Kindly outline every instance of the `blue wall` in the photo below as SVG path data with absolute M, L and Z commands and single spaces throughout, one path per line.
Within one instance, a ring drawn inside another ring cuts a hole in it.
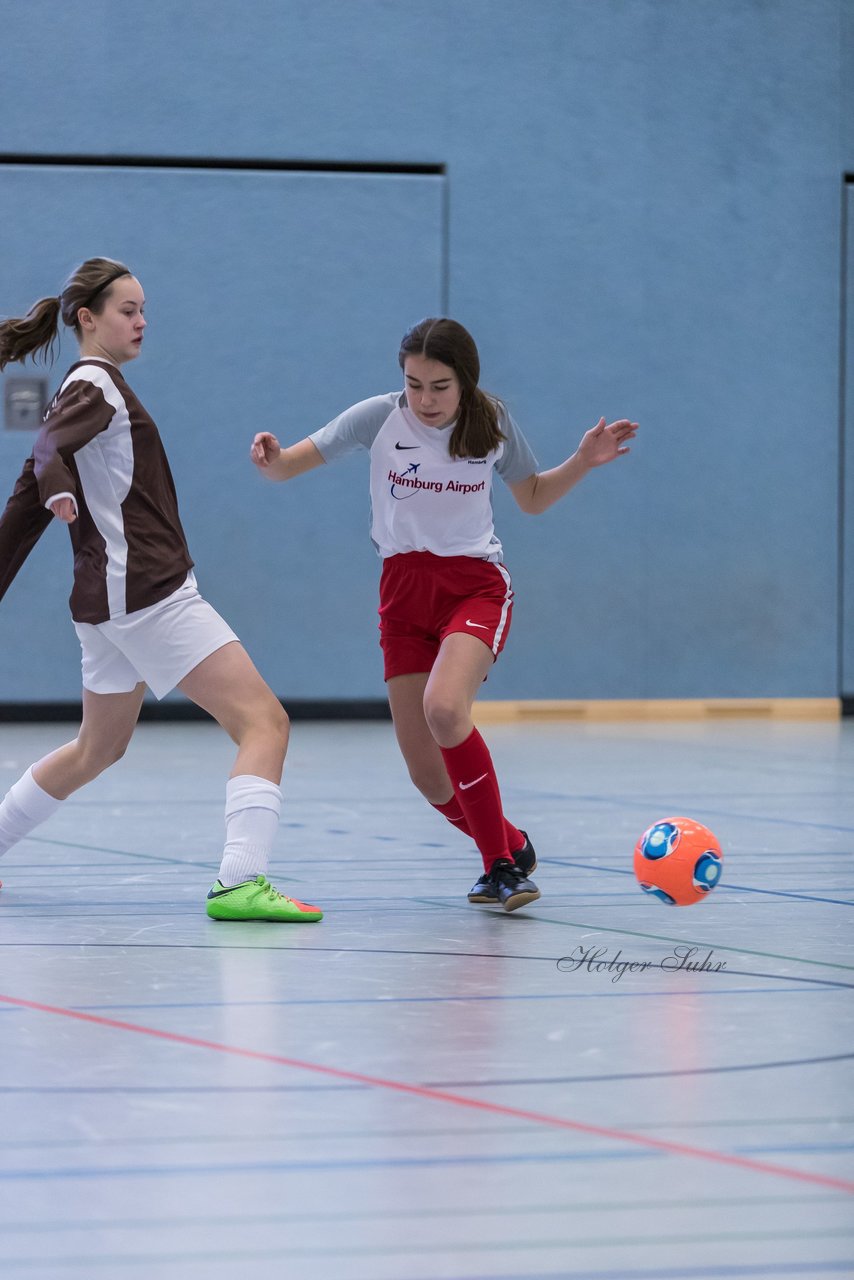
M 372 611 L 377 569 L 365 538 L 366 509 L 353 500 L 367 467 L 346 463 L 272 491 L 242 462 L 251 433 L 263 425 L 297 440 L 353 400 L 397 385 L 396 335 L 441 300 L 479 339 L 486 386 L 505 397 L 545 466 L 561 461 L 600 414 L 638 418 L 643 434 L 629 460 L 592 476 L 560 506 L 536 520 L 521 515 L 499 485 L 496 507 L 518 598 L 511 645 L 489 682 L 489 697 L 833 696 L 839 692 L 839 348 L 842 171 L 854 168 L 851 78 L 854 27 L 845 0 L 432 0 L 262 0 L 244 8 L 151 0 L 141 7 L 37 1 L 4 9 L 0 151 L 14 153 L 227 157 L 444 164 L 447 178 L 383 177 L 391 205 L 408 182 L 384 257 L 385 233 L 360 250 L 361 232 L 381 217 L 371 195 L 355 211 L 333 177 L 320 227 L 311 209 L 283 214 L 296 235 L 316 227 L 309 253 L 342 258 L 340 304 L 314 305 L 299 289 L 264 290 L 254 191 L 237 197 L 223 174 L 188 220 L 192 193 L 168 203 L 169 175 L 130 170 L 120 195 L 98 197 L 80 170 L 42 172 L 40 184 L 0 167 L 4 214 L 0 279 L 52 292 L 73 260 L 99 250 L 132 259 L 151 300 L 151 346 L 131 373 L 166 438 L 203 587 L 242 634 L 269 680 L 284 697 L 365 697 L 383 693 Z M 0 700 L 76 696 L 76 641 L 62 618 L 68 555 L 53 529 L 0 608 Z M 0 433 L 3 485 L 10 488 L 26 441 Z M 222 254 L 222 239 L 256 257 L 244 281 Z M 0 285 L 0 311 L 12 312 L 33 300 Z M 189 287 L 204 297 L 204 323 L 181 300 Z M 89 217 L 110 243 L 80 245 Z M 219 522 L 208 509 L 209 494 L 230 496 Z M 225 377 L 219 350 L 241 351 Z M 154 346 L 158 323 L 171 341 Z

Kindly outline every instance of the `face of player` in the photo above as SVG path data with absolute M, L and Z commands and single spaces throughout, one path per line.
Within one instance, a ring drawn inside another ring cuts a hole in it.
M 461 387 L 458 377 L 452 368 L 438 361 L 419 355 L 407 355 L 404 364 L 404 381 L 408 406 L 422 424 L 433 427 L 445 427 L 457 418 L 461 396 Z
M 141 349 L 146 321 L 144 315 L 145 299 L 140 282 L 131 276 L 122 276 L 110 286 L 100 314 L 96 314 L 87 308 L 81 308 L 77 315 L 81 333 L 80 350 L 82 356 L 96 356 L 120 365 L 137 357 Z

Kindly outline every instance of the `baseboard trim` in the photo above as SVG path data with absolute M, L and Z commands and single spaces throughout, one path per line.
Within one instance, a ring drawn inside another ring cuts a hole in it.
M 390 720 L 390 710 L 386 698 L 353 700 L 321 699 L 312 700 L 282 699 L 292 721 Z M 79 722 L 82 714 L 82 703 L 76 702 L 9 703 L 0 703 L 0 723 Z M 140 715 L 140 722 L 195 722 L 209 720 L 210 716 L 203 710 L 187 700 L 168 699 L 162 702 L 144 701 Z
M 838 719 L 841 713 L 840 698 L 727 698 L 723 699 L 573 700 L 510 701 L 476 702 L 473 717 L 479 723 L 543 720 L 602 720 L 717 719 L 748 717 L 762 717 L 780 719 Z

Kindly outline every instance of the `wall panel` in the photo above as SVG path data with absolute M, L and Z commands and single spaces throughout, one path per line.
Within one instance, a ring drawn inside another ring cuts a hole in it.
M 146 290 L 148 327 L 142 356 L 125 373 L 160 428 L 176 479 L 181 509 L 202 590 L 230 621 L 277 692 L 293 697 L 362 697 L 383 695 L 375 638 L 377 560 L 368 540 L 367 469 L 354 458 L 285 487 L 266 483 L 247 459 L 252 436 L 258 429 L 273 429 L 286 444 L 303 437 L 352 402 L 400 384 L 396 354 L 403 321 L 437 312 L 441 304 L 443 179 L 438 176 L 20 166 L 0 170 L 0 224 L 17 228 L 0 243 L 0 271 L 6 308 L 18 315 L 37 297 L 55 291 L 75 262 L 99 253 L 129 263 Z M 71 576 L 67 533 L 57 525 L 49 528 L 0 607 L 0 701 L 55 700 L 79 696 L 78 649 L 65 604 Z M 0 466 L 8 491 L 31 444 L 20 432 L 0 432 Z M 51 375 L 54 384 L 78 353 L 69 333 Z

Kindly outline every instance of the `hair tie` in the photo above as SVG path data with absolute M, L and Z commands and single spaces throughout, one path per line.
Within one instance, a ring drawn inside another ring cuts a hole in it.
M 77 311 L 84 307 L 90 308 L 92 303 L 104 290 L 118 279 L 131 274 L 129 270 L 123 270 L 115 275 L 104 280 L 89 296 L 85 301 L 78 306 Z

